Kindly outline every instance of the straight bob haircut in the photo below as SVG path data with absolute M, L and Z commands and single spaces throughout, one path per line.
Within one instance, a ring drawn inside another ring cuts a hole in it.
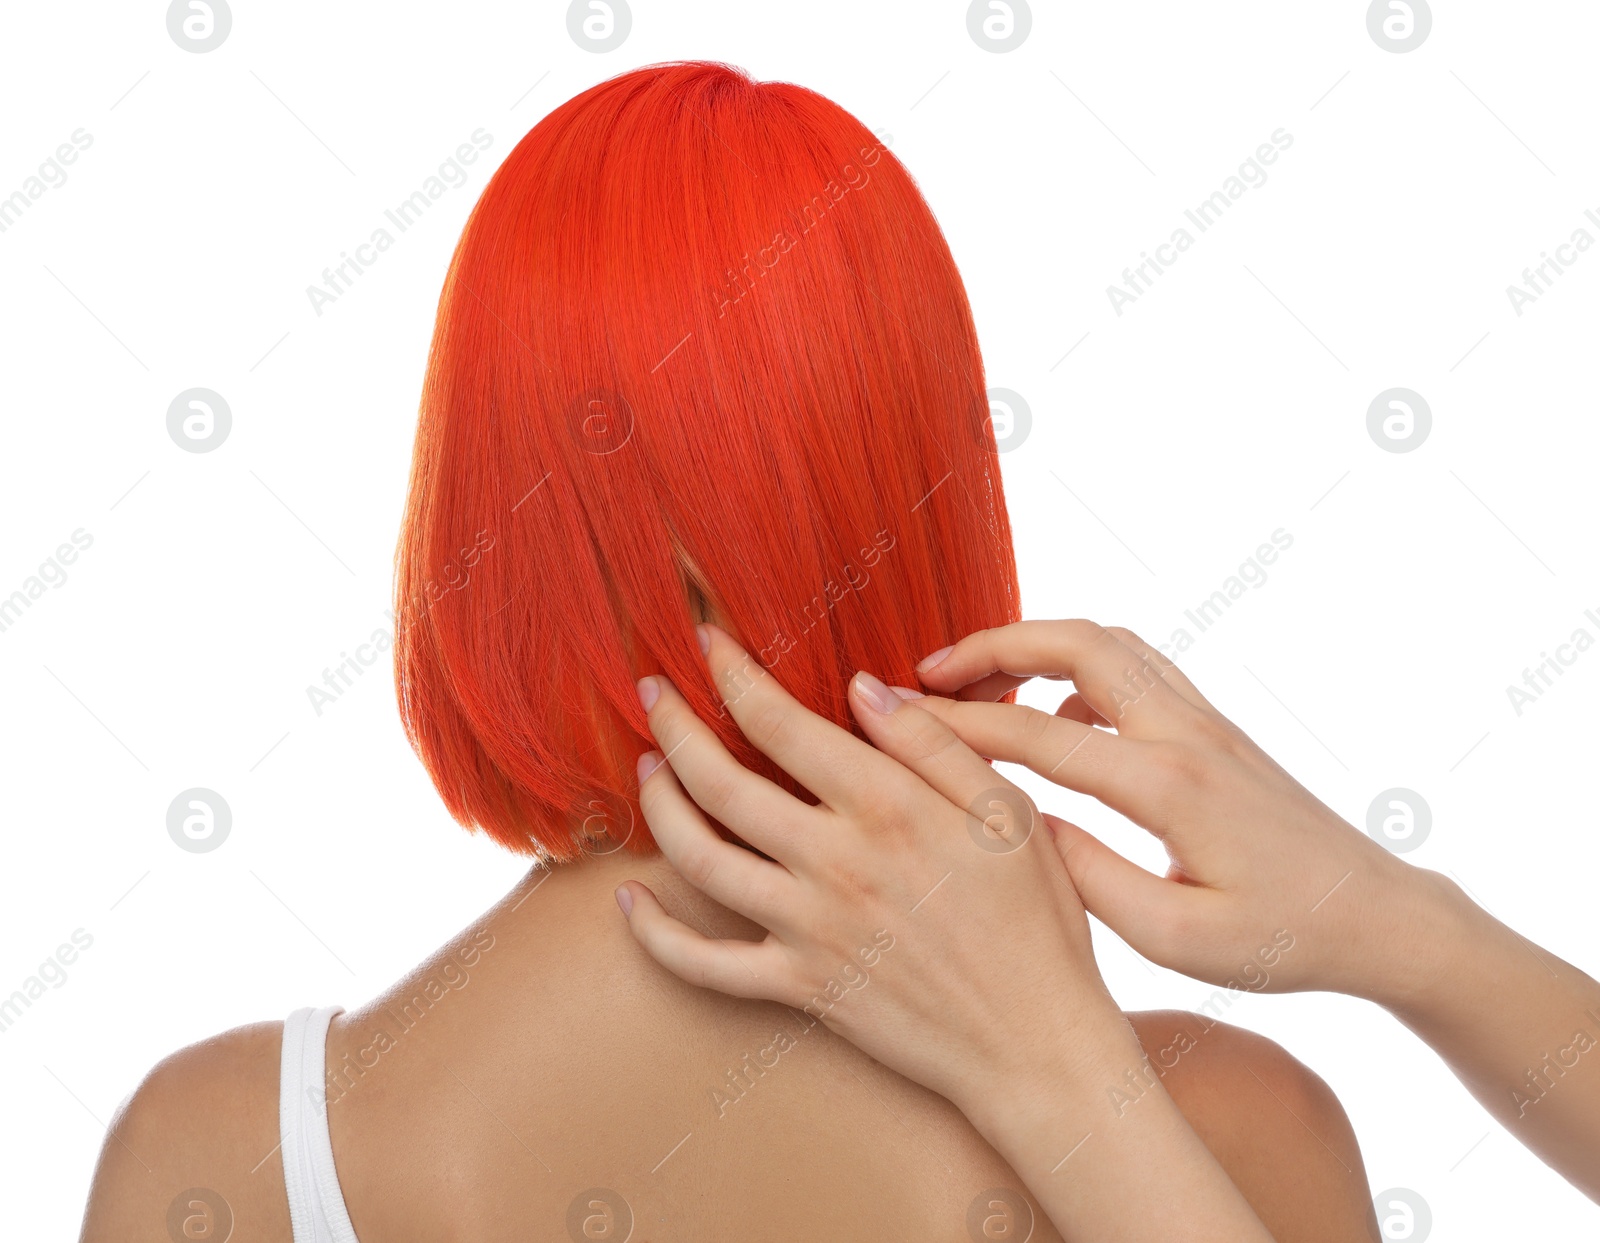
M 470 215 L 444 281 L 425 379 L 396 572 L 396 683 L 404 729 L 454 818 L 514 850 L 550 861 L 655 847 L 638 809 L 635 762 L 653 744 L 634 684 L 648 674 L 667 675 L 743 764 L 808 797 L 741 736 L 710 682 L 693 628 L 699 619 L 720 623 L 805 706 L 848 729 L 847 680 L 858 668 L 907 686 L 921 657 L 969 632 L 1019 619 L 1018 584 L 980 353 L 965 291 L 940 229 L 906 169 L 856 118 L 817 93 L 711 62 L 642 67 L 589 88 L 539 121 L 494 173 Z

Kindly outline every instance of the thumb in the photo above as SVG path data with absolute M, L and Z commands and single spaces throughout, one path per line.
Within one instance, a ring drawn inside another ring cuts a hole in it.
M 1043 816 L 1053 833 L 1055 845 L 1085 908 L 1145 957 L 1164 964 L 1169 956 L 1163 952 L 1182 913 L 1182 903 L 1201 895 L 1149 872 L 1120 855 L 1078 826 L 1047 813 Z

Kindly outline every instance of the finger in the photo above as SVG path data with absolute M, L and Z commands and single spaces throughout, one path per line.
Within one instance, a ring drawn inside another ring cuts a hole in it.
M 1032 679 L 1032 675 L 1014 675 L 997 671 L 953 692 L 952 697 L 964 700 L 998 701 L 1007 693 Z M 1047 681 L 1068 681 L 1064 675 L 1057 673 L 1044 673 L 1035 676 Z
M 1140 794 L 1139 743 L 1082 722 L 1052 715 L 1024 705 L 966 702 L 930 696 L 916 702 L 926 712 L 939 718 L 973 751 L 996 760 L 1019 763 L 1058 785 L 1085 793 L 1126 814 L 1132 814 Z
M 1003 672 L 996 672 L 960 688 L 953 693 L 953 697 L 965 700 L 992 702 L 998 701 L 1006 694 L 1030 680 L 1028 676 L 1018 676 Z
M 1081 694 L 1074 692 L 1058 706 L 1054 715 L 1088 725 L 1096 725 L 1109 728 L 1110 724 L 1084 700 Z
M 712 939 L 667 914 L 648 887 L 636 881 L 627 881 L 617 890 L 617 899 L 635 939 L 660 964 L 687 983 L 738 997 L 777 1000 L 793 1005 L 804 990 L 798 987 L 784 948 L 770 936 L 759 942 Z
M 1032 676 L 1020 676 L 997 671 L 953 692 L 952 697 L 964 700 L 997 701 L 1011 691 L 1030 680 Z M 1045 680 L 1058 681 L 1068 681 L 1062 674 L 1047 674 L 1036 675 Z
M 1120 732 L 1137 737 L 1154 737 L 1171 731 L 1181 718 L 1182 699 L 1161 677 L 1158 671 L 1105 628 L 1085 620 L 1016 623 L 971 634 L 946 651 L 927 658 L 917 672 L 926 687 L 946 694 L 1000 671 L 1016 677 L 1066 675 L 1086 701 Z
M 1159 962 L 1171 958 L 1175 931 L 1195 916 L 1191 908 L 1202 908 L 1218 895 L 1158 877 L 1120 855 L 1078 826 L 1045 812 L 1044 819 L 1053 831 L 1055 844 L 1084 906 L 1143 956 Z
M 686 794 L 669 764 L 656 752 L 648 752 L 639 762 L 641 809 L 652 835 L 668 861 L 688 883 L 723 905 L 768 928 L 792 927 L 794 879 L 783 867 L 719 836 Z
M 699 807 L 753 847 L 787 865 L 796 837 L 796 830 L 810 807 L 765 777 L 744 767 L 727 749 L 709 725 L 699 717 L 664 676 L 642 678 L 637 686 L 651 732 L 668 759 L 675 778 Z
M 1113 626 L 1108 628 L 1123 644 L 1147 661 L 1173 689 L 1196 707 L 1212 712 L 1217 711 L 1172 660 L 1130 630 L 1122 627 Z
M 1032 805 L 1020 789 L 1004 778 L 979 754 L 972 749 L 940 718 L 920 706 L 928 700 L 913 690 L 892 690 L 871 674 L 860 672 L 851 680 L 849 697 L 853 712 L 868 737 L 880 751 L 898 761 L 944 798 L 988 821 L 992 796 L 1003 789 L 1018 796 L 1003 801 L 1013 812 L 1024 807 L 1032 814 Z
M 747 739 L 828 806 L 847 815 L 875 803 L 899 776 L 896 764 L 848 731 L 817 715 L 793 698 L 766 669 L 748 655 L 729 635 L 713 625 L 698 626 L 710 671 L 727 709 Z

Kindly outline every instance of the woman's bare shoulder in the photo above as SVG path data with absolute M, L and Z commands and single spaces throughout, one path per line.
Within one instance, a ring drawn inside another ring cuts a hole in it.
M 86 1209 L 82 1234 L 83 1243 L 128 1243 L 156 1238 L 224 1238 L 243 1235 L 273 1243 L 291 1239 L 281 1162 L 278 1158 L 278 1099 L 282 1022 L 260 1022 L 236 1028 L 179 1050 L 157 1063 L 116 1111 L 103 1144 Z

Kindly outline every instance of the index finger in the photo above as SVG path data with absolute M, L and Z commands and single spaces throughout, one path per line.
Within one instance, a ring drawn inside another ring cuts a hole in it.
M 997 686 L 1006 689 L 1034 676 L 1064 676 L 1074 683 L 1084 699 L 1101 717 L 1129 736 L 1151 736 L 1180 720 L 1186 704 L 1162 675 L 1162 669 L 1145 653 L 1133 650 L 1108 629 L 1085 619 L 1054 621 L 1025 621 L 974 633 L 924 661 L 917 674 L 926 687 L 948 695 L 977 682 L 990 692 Z

